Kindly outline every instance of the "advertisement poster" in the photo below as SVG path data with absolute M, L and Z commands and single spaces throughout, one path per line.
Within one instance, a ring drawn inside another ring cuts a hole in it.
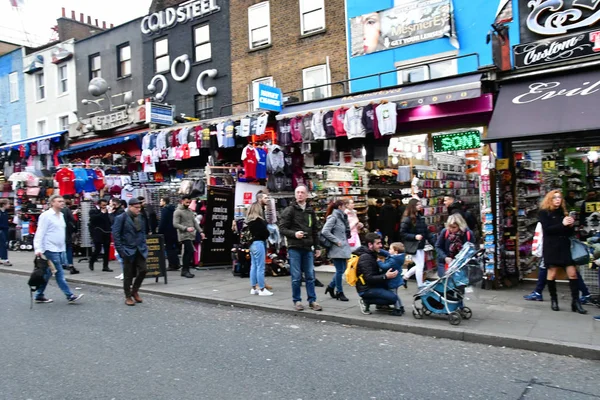
M 392 8 L 359 16 L 351 19 L 351 46 L 352 56 L 359 56 L 384 50 L 396 48 L 420 42 L 441 38 L 445 36 L 452 37 L 451 20 L 451 0 L 416 0 Z
M 226 188 L 208 187 L 206 221 L 204 225 L 204 231 L 206 238 L 202 241 L 201 266 L 215 265 L 222 266 L 231 264 L 231 251 L 233 244 L 233 237 L 232 226 L 234 214 L 234 190 Z

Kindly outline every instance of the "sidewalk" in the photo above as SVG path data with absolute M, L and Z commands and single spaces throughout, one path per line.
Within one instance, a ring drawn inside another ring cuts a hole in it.
M 350 298 L 350 302 L 341 302 L 324 295 L 324 288 L 317 288 L 318 301 L 324 309 L 321 313 L 311 311 L 295 312 L 292 307 L 290 277 L 268 277 L 267 281 L 273 286 L 274 295 L 269 297 L 250 295 L 250 287 L 248 278 L 233 277 L 229 268 L 228 269 L 192 270 L 196 277 L 192 279 L 183 278 L 174 272 L 168 273 L 168 284 L 164 284 L 162 278 L 157 284 L 153 278 L 147 278 L 142 287 L 143 292 L 217 304 L 234 306 L 295 315 L 345 324 L 377 329 L 384 329 L 463 341 L 600 360 L 600 324 L 591 317 L 600 314 L 600 309 L 593 306 L 584 306 L 588 311 L 588 315 L 580 315 L 570 311 L 570 297 L 567 286 L 559 286 L 559 298 L 560 312 L 552 312 L 548 298 L 543 302 L 530 302 L 523 300 L 522 296 L 530 292 L 532 287 L 524 285 L 518 288 L 494 291 L 478 289 L 468 295 L 467 306 L 473 310 L 473 319 L 463 321 L 459 326 L 451 326 L 445 317 L 426 317 L 422 320 L 416 320 L 412 315 L 412 295 L 417 285 L 410 280 L 408 290 L 400 288 L 400 295 L 407 312 L 403 317 L 393 317 L 384 312 L 373 311 L 372 315 L 362 315 L 357 304 L 358 297 L 354 288 L 346 287 L 345 294 Z M 111 262 L 112 273 L 101 271 L 101 263 L 97 263 L 95 272 L 90 271 L 85 262 L 75 265 L 82 273 L 66 276 L 69 282 L 121 288 L 123 282 L 114 278 L 121 272 L 118 263 Z M 32 269 L 33 252 L 10 252 L 12 267 L 0 266 L 0 272 L 28 275 Z M 317 278 L 326 285 L 331 279 L 332 273 L 320 271 L 317 267 Z M 54 279 L 50 285 L 50 294 L 56 297 L 58 291 Z M 305 287 L 302 291 L 304 303 L 307 307 Z M 84 301 L 93 301 L 93 297 L 86 297 Z

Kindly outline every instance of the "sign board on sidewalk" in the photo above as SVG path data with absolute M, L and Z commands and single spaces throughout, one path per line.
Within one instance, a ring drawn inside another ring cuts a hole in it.
M 207 206 L 204 227 L 205 240 L 202 241 L 201 266 L 217 265 L 222 266 L 231 264 L 231 251 L 233 244 L 233 237 L 232 226 L 234 215 L 234 189 L 215 187 L 208 187 Z
M 146 261 L 147 269 L 146 278 L 151 277 L 155 277 L 157 283 L 160 277 L 164 277 L 164 283 L 167 284 L 166 264 L 165 257 L 165 251 L 164 236 L 156 234 L 157 235 L 148 235 L 146 240 L 148 248 L 148 256 Z

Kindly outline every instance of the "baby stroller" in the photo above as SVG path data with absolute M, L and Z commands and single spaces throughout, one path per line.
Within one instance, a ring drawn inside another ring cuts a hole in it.
M 413 316 L 417 319 L 421 319 L 432 314 L 438 314 L 447 315 L 450 325 L 459 325 L 463 319 L 469 320 L 472 316 L 472 312 L 470 308 L 464 306 L 463 299 L 466 286 L 475 284 L 483 279 L 483 272 L 481 258 L 484 251 L 477 251 L 474 245 L 470 243 L 466 243 L 451 264 L 443 277 L 429 283 L 414 295 L 413 308 Z M 420 307 L 418 303 L 422 303 Z

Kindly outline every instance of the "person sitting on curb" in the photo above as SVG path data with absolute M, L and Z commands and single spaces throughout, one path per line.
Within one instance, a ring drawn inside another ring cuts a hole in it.
M 382 247 L 382 241 L 380 235 L 373 233 L 368 233 L 365 238 L 365 245 L 355 251 L 354 254 L 359 255 L 357 270 L 357 274 L 358 280 L 356 284 L 356 288 L 360 298 L 359 302 L 362 314 L 370 314 L 369 307 L 370 304 L 383 305 L 393 305 L 394 309 L 390 313 L 391 315 L 400 316 L 404 314 L 404 309 L 397 295 L 388 289 L 388 281 L 398 276 L 399 271 L 394 269 L 390 269 L 383 274 L 377 262 L 377 255 L 380 251 Z

